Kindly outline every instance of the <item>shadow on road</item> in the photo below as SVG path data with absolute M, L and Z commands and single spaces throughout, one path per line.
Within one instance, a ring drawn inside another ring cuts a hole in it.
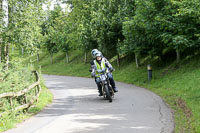
M 134 124 L 134 118 L 130 118 L 129 113 L 127 113 L 127 109 L 125 108 L 121 108 L 118 104 L 116 99 L 111 103 L 110 103 L 102 97 L 98 97 L 96 92 L 96 95 L 92 94 L 91 95 L 75 96 L 71 96 L 67 98 L 55 99 L 52 105 L 48 107 L 40 113 L 37 117 L 44 117 L 48 116 L 50 117 L 57 116 L 57 119 L 62 119 L 63 123 L 61 124 L 66 124 L 68 131 L 67 133 L 85 133 L 83 132 L 92 133 L 96 133 L 104 131 L 110 132 L 108 131 L 123 133 L 121 132 L 133 131 L 133 129 L 138 130 L 147 130 L 152 128 L 149 126 L 140 125 Z M 119 112 L 124 112 L 122 113 Z M 61 118 L 58 117 L 63 117 Z

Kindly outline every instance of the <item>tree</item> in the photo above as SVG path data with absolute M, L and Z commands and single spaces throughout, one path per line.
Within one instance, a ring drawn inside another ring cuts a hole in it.
M 1 34 L 3 38 L 2 43 L 4 47 L 4 58 L 5 56 L 4 62 L 5 60 L 8 68 L 9 60 L 9 47 L 12 43 L 12 45 L 16 45 L 24 47 L 29 52 L 33 52 L 37 50 L 37 46 L 41 39 L 42 38 L 41 34 L 41 30 L 40 25 L 41 19 L 42 3 L 45 1 L 29 1 L 25 0 L 21 1 L 17 0 L 8 0 L 8 10 L 7 14 L 8 14 L 7 26 L 4 26 L 2 31 Z M 6 17 L 6 11 L 3 15 L 3 17 Z
M 79 41 L 77 41 L 77 43 L 80 49 L 85 53 L 85 57 L 84 61 L 86 64 L 87 60 L 87 54 L 89 50 L 96 46 L 97 43 L 96 42 L 92 36 L 91 21 L 91 12 L 92 10 L 90 6 L 92 6 L 91 3 L 92 2 L 88 0 L 84 1 L 80 0 L 75 0 L 73 1 L 72 2 L 72 11 L 70 13 L 70 21 L 74 22 L 76 22 L 76 23 L 72 25 L 73 29 L 72 31 L 78 35 L 77 38 L 78 36 Z
M 4 17 L 3 12 L 3 6 L 2 8 L 3 4 L 3 1 L 1 0 L 0 3 L 0 35 L 2 35 L 3 25 L 3 15 Z M 2 63 L 2 50 L 3 46 L 2 39 L 0 36 L 0 63 Z
M 66 63 L 69 63 L 69 51 L 71 48 L 72 41 L 70 40 L 74 40 L 73 36 L 70 36 L 73 30 L 72 30 L 73 28 L 71 27 L 72 25 L 69 20 L 70 19 L 69 14 L 66 10 L 66 12 L 62 11 L 60 16 L 55 19 L 55 27 L 54 27 L 57 32 L 57 40 L 56 38 L 57 46 L 58 46 L 60 51 L 64 52 L 66 56 Z
M 47 19 L 43 24 L 43 34 L 45 37 L 45 45 L 44 45 L 47 49 L 47 50 L 49 53 L 51 57 L 51 64 L 53 64 L 53 54 L 58 52 L 59 50 L 59 41 L 58 43 L 59 37 L 57 33 L 56 26 L 56 19 L 60 17 L 61 15 L 62 17 L 62 8 L 58 5 L 57 5 L 54 10 L 47 11 L 49 12 Z
M 181 53 L 189 51 L 188 49 L 195 51 L 199 47 L 200 37 L 199 30 L 195 27 L 199 27 L 200 22 L 198 18 L 200 15 L 198 5 L 196 4 L 197 0 L 193 1 L 185 0 L 180 1 L 178 0 L 125 0 L 114 0 L 110 1 L 104 0 L 71 0 L 63 2 L 71 4 L 71 11 L 66 14 L 61 11 L 58 12 L 62 13 L 56 17 L 50 16 L 47 21 L 48 29 L 52 29 L 52 33 L 45 32 L 47 36 L 49 34 L 49 42 L 54 42 L 54 45 L 50 45 L 56 48 L 67 53 L 73 48 L 80 48 L 83 52 L 88 53 L 88 51 L 94 48 L 99 48 L 107 57 L 117 56 L 119 62 L 120 54 L 134 54 L 135 56 L 136 66 L 139 67 L 139 58 L 148 56 L 151 57 L 158 57 L 163 60 L 166 51 L 176 51 L 177 55 L 177 63 L 180 59 Z M 54 14 L 58 13 L 55 7 Z M 85 63 L 87 60 L 85 57 Z

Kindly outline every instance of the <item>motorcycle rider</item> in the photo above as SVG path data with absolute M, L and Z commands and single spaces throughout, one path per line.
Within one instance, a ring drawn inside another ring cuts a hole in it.
M 101 73 L 107 69 L 109 70 L 109 73 L 107 74 L 110 81 L 110 83 L 114 91 L 114 92 L 118 92 L 118 91 L 115 84 L 113 77 L 111 72 L 114 70 L 112 66 L 109 62 L 105 57 L 103 57 L 102 53 L 96 49 L 91 52 L 94 59 L 92 63 L 91 61 L 91 70 L 92 68 L 91 76 L 94 77 L 95 77 L 95 81 L 97 85 L 99 92 L 99 96 L 103 96 L 102 90 L 101 81 L 99 77 L 95 75 Z M 93 55 L 94 54 L 96 55 Z
M 98 49 L 93 49 L 91 52 L 91 54 L 93 58 L 90 63 L 91 66 L 90 71 L 92 71 L 95 67 L 94 61 L 96 58 L 96 54 L 98 53 L 102 54 L 101 53 Z

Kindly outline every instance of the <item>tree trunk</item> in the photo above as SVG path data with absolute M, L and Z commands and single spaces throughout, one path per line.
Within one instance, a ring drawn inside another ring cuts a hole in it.
M 118 53 L 117 58 L 117 66 L 120 67 L 120 57 Z
M 135 57 L 136 67 L 139 68 L 139 62 L 137 54 L 135 54 Z
M 5 52 L 4 54 L 5 50 L 5 45 L 2 44 L 3 42 L 2 40 L 1 44 L 0 49 L 0 53 L 1 63 L 3 63 L 5 59 Z
M 39 62 L 39 53 L 37 53 L 37 62 Z
M 4 26 L 7 28 L 9 23 L 9 19 L 10 19 L 12 18 L 8 16 L 10 16 L 9 11 L 10 13 L 9 1 L 7 0 L 2 0 L 2 9 L 5 13 L 5 14 L 3 18 L 3 20 L 5 24 Z M 8 41 L 4 46 L 4 59 L 6 63 L 5 64 L 5 69 L 8 70 L 9 62 L 9 45 L 10 45 Z
M 0 63 L 2 62 L 2 52 L 1 52 L 2 45 L 1 44 L 2 44 L 0 39 L 0 44 L 1 46 L 0 46 Z M 0 38 L 1 39 L 1 38 Z
M 5 47 L 5 57 L 6 65 L 5 69 L 8 70 L 9 64 L 9 42 Z
M 4 25 L 6 27 L 8 27 L 9 19 L 10 19 L 9 14 L 10 16 L 9 11 L 9 3 L 8 5 L 9 1 L 7 0 L 2 0 L 2 9 L 4 12 L 5 13 L 3 17 Z
M 0 63 L 2 63 L 3 57 L 3 48 L 4 50 L 2 42 L 2 38 L 0 38 Z
M 0 36 L 0 64 L 2 61 L 2 38 Z M 3 0 L 0 0 L 0 12 L 2 12 L 2 4 Z
M 6 50 L 7 52 L 6 48 L 6 44 L 4 47 L 4 62 L 6 59 Z
M 66 63 L 69 63 L 69 56 L 67 51 L 66 54 Z
M 176 62 L 177 61 L 178 64 L 180 61 L 180 52 L 177 48 L 176 52 L 177 58 Z
M 53 64 L 53 53 L 50 54 L 51 58 L 51 64 Z
M 24 48 L 22 46 L 22 57 L 24 57 Z
M 13 54 L 15 49 L 13 44 L 12 48 L 12 52 Z
M 0 0 L 0 12 L 2 12 L 2 4 L 3 0 Z
M 87 52 L 85 52 L 85 57 L 84 62 L 87 63 Z

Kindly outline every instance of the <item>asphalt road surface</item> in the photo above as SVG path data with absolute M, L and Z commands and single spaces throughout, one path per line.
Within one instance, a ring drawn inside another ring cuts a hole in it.
M 119 91 L 120 92 L 116 93 L 112 103 L 110 103 L 102 97 L 99 97 L 96 85 L 93 79 L 63 76 L 43 75 L 46 82 L 46 86 L 50 89 L 54 96 L 54 99 L 52 104 L 48 106 L 42 111 L 36 115 L 22 123 L 16 126 L 17 127 L 4 133 L 172 133 L 174 128 L 174 124 L 172 112 L 170 110 L 160 97 L 149 91 L 145 89 L 131 85 L 118 82 L 116 83 Z

